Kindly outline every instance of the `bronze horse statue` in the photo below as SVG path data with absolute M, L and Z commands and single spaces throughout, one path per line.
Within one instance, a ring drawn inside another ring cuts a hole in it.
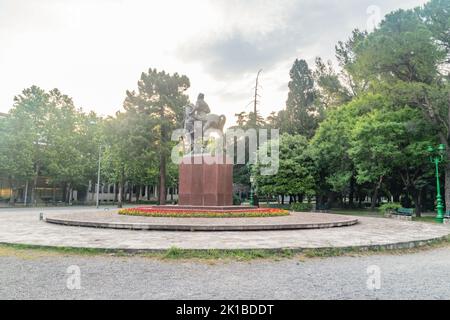
M 195 105 L 190 104 L 185 107 L 184 128 L 191 137 L 191 150 L 193 149 L 194 137 L 194 125 L 195 121 L 202 121 L 202 135 L 209 129 L 218 130 L 223 133 L 224 126 L 226 121 L 225 115 L 219 115 L 210 113 L 209 107 L 204 100 L 204 95 L 199 93 L 198 99 Z
M 226 122 L 226 118 L 225 115 L 209 114 L 207 115 L 206 116 L 206 121 L 203 122 L 203 132 L 204 132 L 209 129 L 215 129 L 220 130 L 222 133 Z

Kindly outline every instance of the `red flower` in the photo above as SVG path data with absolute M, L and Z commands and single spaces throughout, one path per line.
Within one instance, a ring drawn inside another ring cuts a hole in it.
M 237 210 L 219 210 L 197 209 L 187 210 L 183 208 L 171 208 L 149 207 L 137 207 L 139 208 L 121 209 L 118 214 L 129 215 L 156 216 L 157 217 L 197 217 L 255 217 L 288 215 L 290 213 L 285 210 L 274 208 L 244 208 Z

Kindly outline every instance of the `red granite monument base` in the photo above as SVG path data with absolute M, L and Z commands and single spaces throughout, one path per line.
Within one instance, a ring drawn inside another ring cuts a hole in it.
M 233 163 L 225 158 L 214 157 L 209 155 L 184 156 L 179 168 L 179 197 L 178 204 L 181 206 L 229 206 L 233 205 L 233 187 L 232 183 L 233 177 Z

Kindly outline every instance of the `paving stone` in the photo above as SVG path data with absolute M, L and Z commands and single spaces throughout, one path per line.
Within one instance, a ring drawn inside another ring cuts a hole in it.
M 288 216 L 270 217 L 224 218 L 176 218 L 152 217 L 119 215 L 117 210 L 95 212 L 90 211 L 65 214 L 46 214 L 45 221 L 51 223 L 73 226 L 136 230 L 197 231 L 246 231 L 279 230 L 311 229 L 341 227 L 355 225 L 358 221 L 357 217 L 332 214 L 316 213 L 292 213 Z
M 263 231 L 213 232 L 138 231 L 130 230 L 101 229 L 66 226 L 51 224 L 39 220 L 39 211 L 48 214 L 65 214 L 69 215 L 88 211 L 99 214 L 102 210 L 75 207 L 69 208 L 23 209 L 0 209 L 0 243 L 8 243 L 53 246 L 139 250 L 148 250 L 167 249 L 174 246 L 186 249 L 268 249 L 291 248 L 314 248 L 368 246 L 389 246 L 393 248 L 423 244 L 431 240 L 441 238 L 450 234 L 450 226 L 379 218 L 358 217 L 359 223 L 353 226 L 327 229 Z

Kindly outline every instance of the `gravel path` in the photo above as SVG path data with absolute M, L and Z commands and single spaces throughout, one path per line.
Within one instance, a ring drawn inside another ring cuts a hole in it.
M 342 257 L 322 259 L 310 259 L 303 262 L 295 259 L 277 261 L 221 262 L 209 263 L 199 262 L 161 261 L 154 259 L 139 257 L 113 257 L 103 256 L 89 257 L 50 255 L 31 257 L 25 257 L 3 253 L 0 257 L 0 299 L 426 299 L 448 299 L 450 295 L 450 248 L 443 248 L 406 255 L 378 255 L 359 257 Z M 69 290 L 67 286 L 68 278 L 75 273 L 67 273 L 69 266 L 76 266 L 68 271 L 76 272 L 78 267 L 81 275 L 81 289 Z M 368 272 L 375 272 L 380 271 L 380 290 L 371 290 L 367 289 Z

